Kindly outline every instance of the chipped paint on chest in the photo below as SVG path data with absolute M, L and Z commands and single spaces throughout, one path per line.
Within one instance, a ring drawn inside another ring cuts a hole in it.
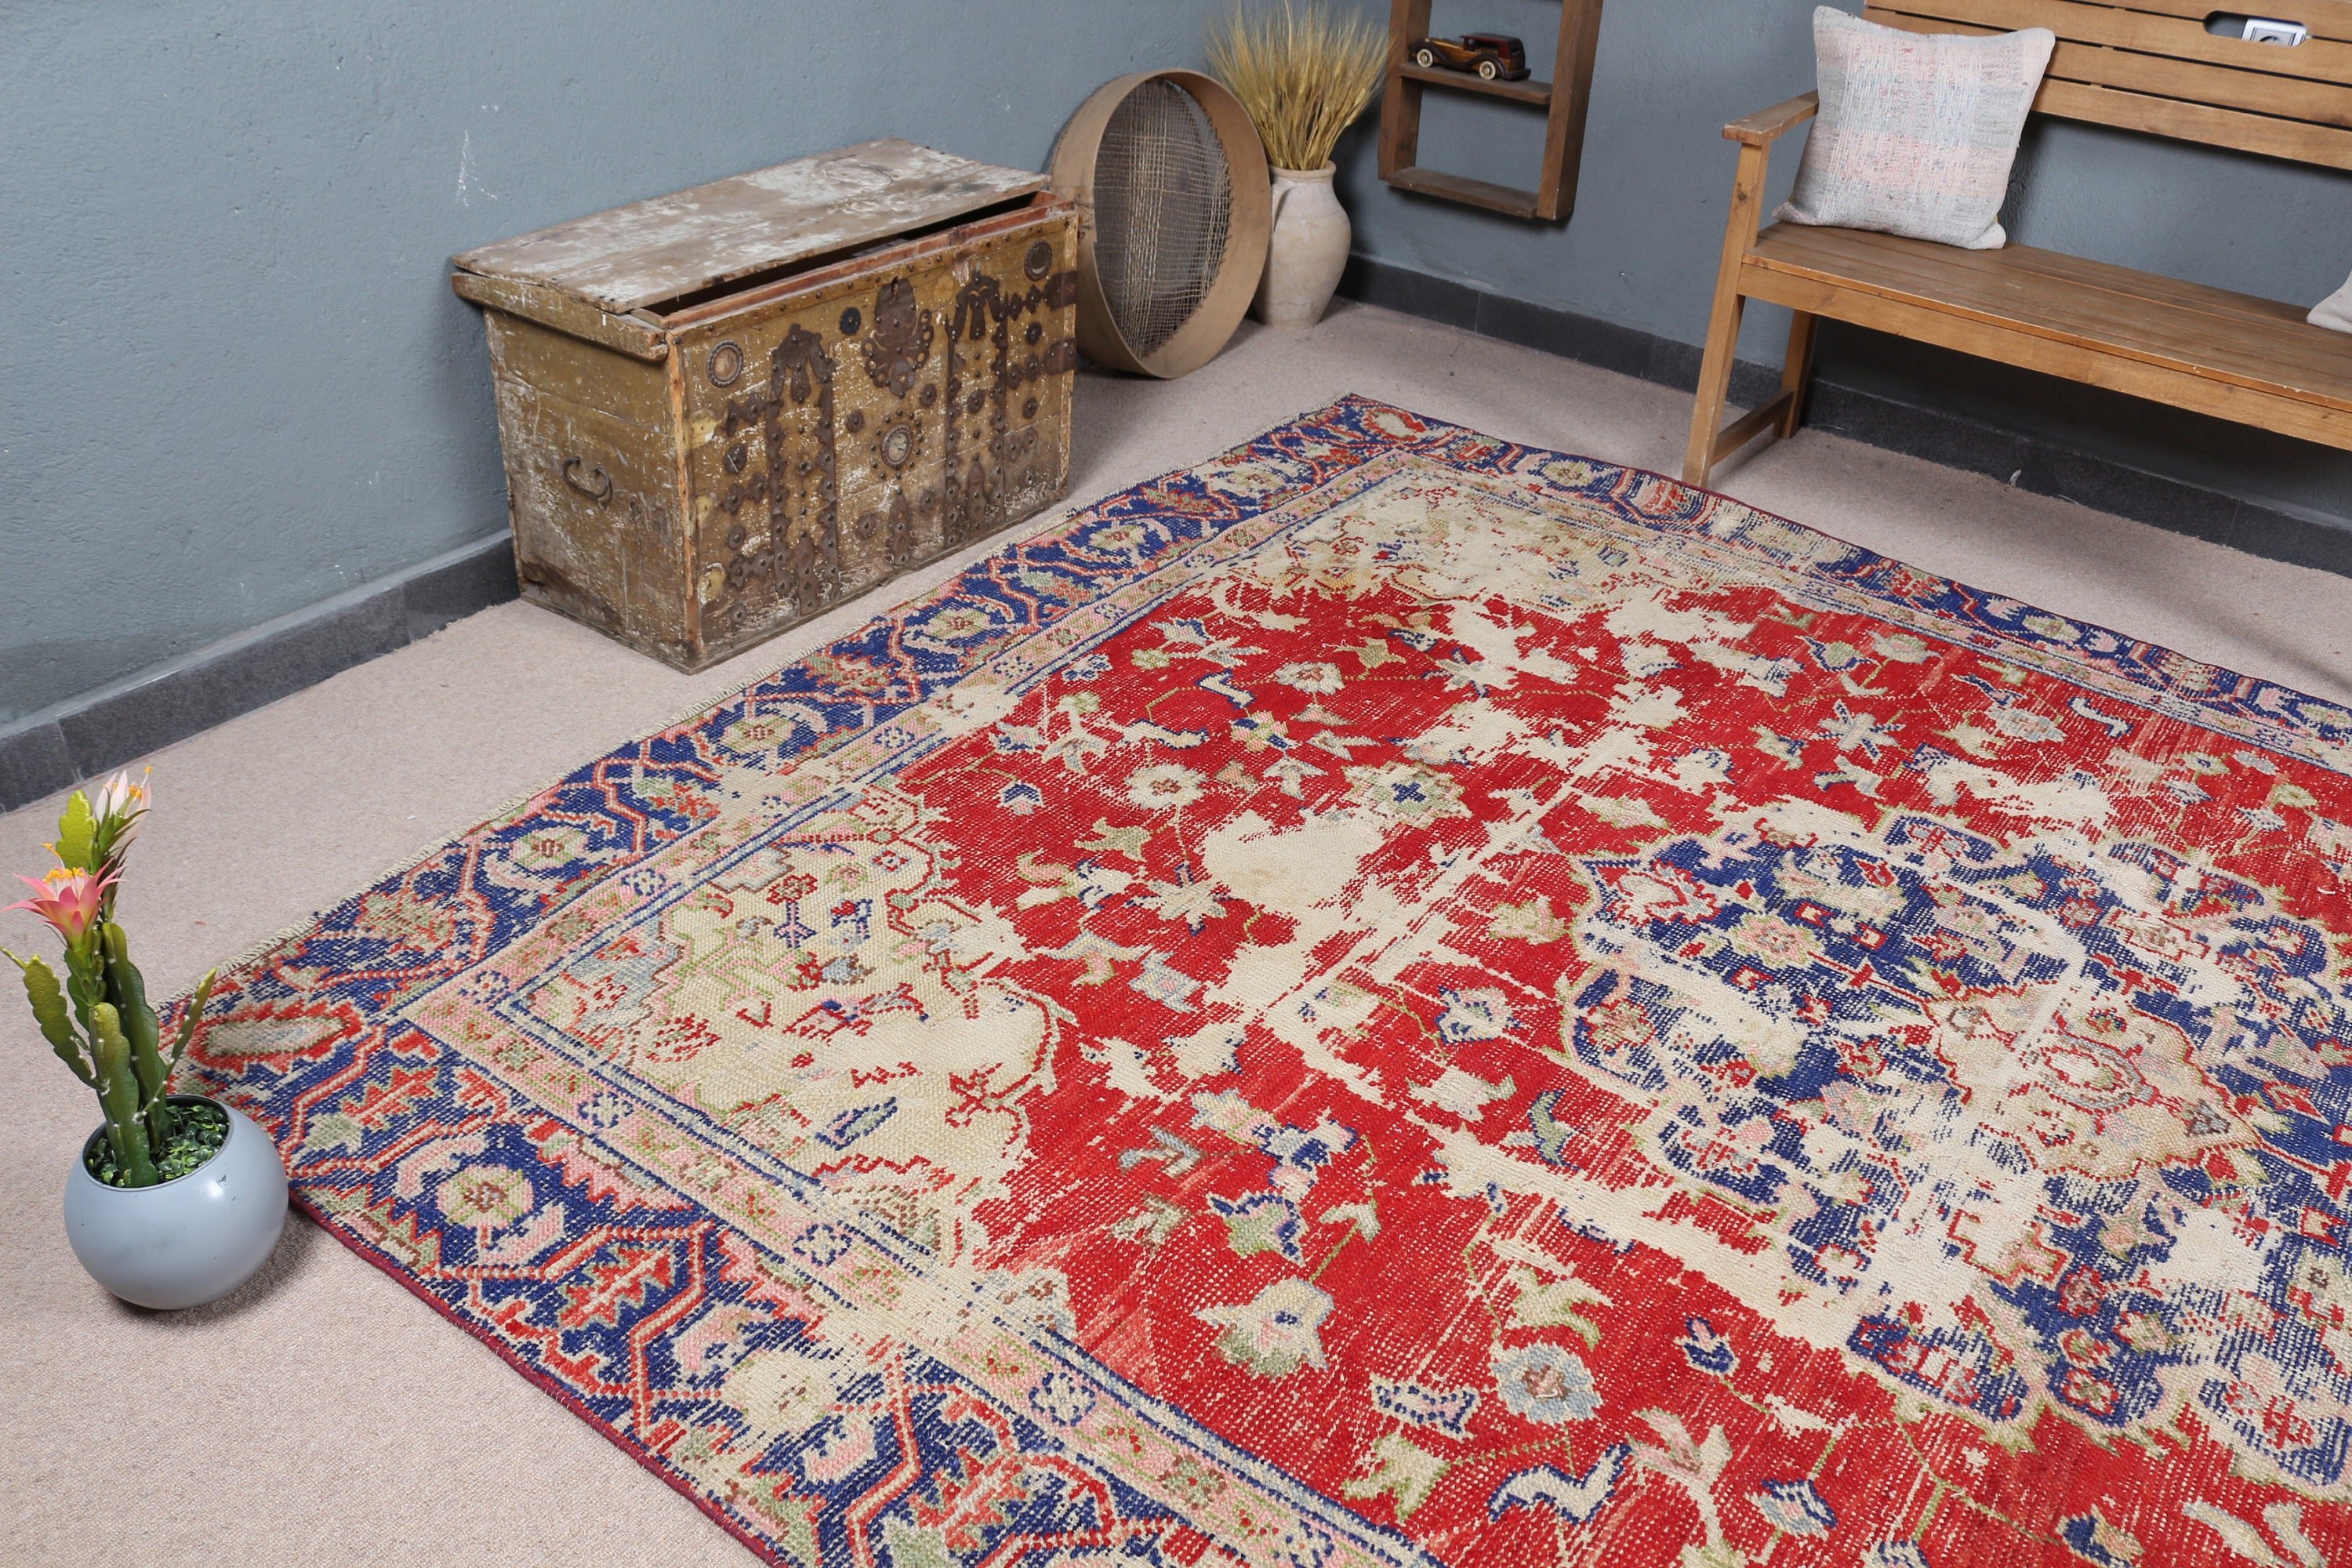
M 1042 174 L 981 163 L 892 138 L 859 144 L 595 214 L 466 252 L 454 259 L 466 271 L 552 287 L 615 314 L 647 308 L 757 272 L 776 270 L 960 216 L 1044 187 Z

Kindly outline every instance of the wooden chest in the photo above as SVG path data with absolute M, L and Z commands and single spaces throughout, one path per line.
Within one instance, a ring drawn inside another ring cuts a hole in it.
M 457 256 L 453 287 L 486 311 L 519 576 L 525 595 L 683 669 L 698 669 L 1060 499 L 1068 487 L 1076 289 L 1074 210 L 1034 174 L 980 164 L 902 142 L 881 141 L 784 164 L 558 226 Z

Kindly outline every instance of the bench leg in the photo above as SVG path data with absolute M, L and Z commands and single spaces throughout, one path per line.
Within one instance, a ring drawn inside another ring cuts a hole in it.
M 1778 434 L 1782 439 L 1793 435 L 1801 424 L 1809 387 L 1817 317 L 1811 312 L 1796 312 L 1792 317 L 1784 363 L 1782 387 L 1787 405 L 1780 419 Z
M 1717 440 L 1733 368 L 1746 299 L 1738 293 L 1735 280 L 1728 276 L 1720 281 L 1697 384 L 1691 428 L 1682 476 L 1686 483 L 1702 487 L 1707 485 L 1717 456 Z
M 1688 484 L 1706 486 L 1717 461 L 1758 432 L 1758 416 L 1752 414 L 1718 437 L 1718 428 L 1734 365 L 1745 300 L 1738 286 L 1742 260 L 1757 240 L 1768 151 L 1762 144 L 1742 145 L 1738 158 L 1682 477 Z M 1780 411 L 1775 406 L 1769 417 L 1778 420 Z

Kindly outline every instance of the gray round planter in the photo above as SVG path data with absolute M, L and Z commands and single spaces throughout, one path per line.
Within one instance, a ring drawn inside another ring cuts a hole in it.
M 68 1177 L 63 1206 L 70 1246 L 87 1272 L 111 1293 L 136 1305 L 172 1310 L 219 1300 L 249 1278 L 270 1254 L 282 1229 L 288 1207 L 288 1180 L 280 1157 L 269 1137 L 243 1113 L 223 1105 L 230 1125 L 226 1140 L 204 1165 L 174 1180 L 144 1188 L 112 1188 L 91 1175 L 85 1162 L 92 1145 L 106 1135 L 102 1125 L 87 1140 Z M 173 1095 L 173 1104 L 220 1103 L 203 1096 Z

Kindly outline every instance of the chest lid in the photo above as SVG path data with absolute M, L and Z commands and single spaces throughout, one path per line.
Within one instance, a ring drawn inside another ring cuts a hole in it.
M 930 228 L 1044 189 L 1045 175 L 982 163 L 890 138 L 818 154 L 566 222 L 459 254 L 453 264 L 465 272 L 551 288 L 614 314 L 659 308 L 742 279 L 776 278 L 905 233 Z

